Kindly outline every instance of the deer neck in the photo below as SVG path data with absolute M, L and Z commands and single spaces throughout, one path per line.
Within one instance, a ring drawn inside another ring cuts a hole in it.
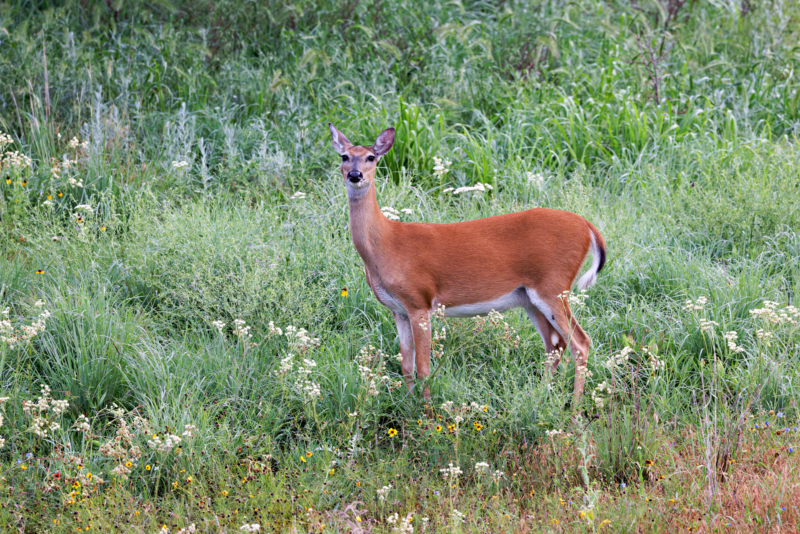
M 380 253 L 383 236 L 388 229 L 389 222 L 381 211 L 377 201 L 374 182 L 364 191 L 354 191 L 348 190 L 349 216 L 349 222 L 352 240 L 357 251 L 369 268 L 376 259 L 376 255 Z

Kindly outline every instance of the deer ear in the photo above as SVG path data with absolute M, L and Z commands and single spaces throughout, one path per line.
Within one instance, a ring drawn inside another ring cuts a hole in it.
M 372 148 L 376 155 L 380 157 L 388 153 L 394 144 L 395 136 L 395 128 L 388 128 L 379 134 Z
M 329 128 L 332 135 L 332 141 L 334 150 L 341 155 L 346 153 L 347 149 L 352 146 L 349 140 L 340 132 L 334 127 L 332 123 L 329 123 Z

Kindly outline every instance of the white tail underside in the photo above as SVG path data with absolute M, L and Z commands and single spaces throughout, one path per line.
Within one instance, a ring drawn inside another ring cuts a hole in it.
M 600 267 L 601 255 L 594 233 L 590 229 L 591 249 L 593 257 L 593 261 L 590 269 L 578 280 L 578 286 L 579 290 L 585 290 L 595 282 Z

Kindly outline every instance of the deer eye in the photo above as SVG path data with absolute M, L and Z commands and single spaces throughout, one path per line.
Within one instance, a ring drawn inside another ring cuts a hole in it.
M 342 155 L 341 157 L 343 162 L 346 161 L 348 161 L 349 157 L 346 155 Z
M 375 156 L 371 155 L 367 157 L 367 160 L 371 162 L 375 160 Z

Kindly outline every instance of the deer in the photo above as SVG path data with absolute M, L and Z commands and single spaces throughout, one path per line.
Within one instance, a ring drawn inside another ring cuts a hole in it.
M 413 393 L 415 363 L 417 378 L 424 383 L 423 399 L 430 402 L 430 385 L 424 381 L 430 375 L 431 315 L 443 305 L 447 317 L 473 317 L 522 307 L 541 337 L 550 360 L 549 371 L 554 373 L 567 346 L 575 359 L 573 406 L 577 406 L 583 392 L 591 341 L 571 312 L 567 296 L 590 250 L 593 258 L 590 268 L 576 283 L 582 291 L 595 282 L 606 261 L 606 244 L 598 229 L 585 218 L 567 211 L 536 208 L 469 221 L 446 223 L 403 222 L 388 219 L 382 212 L 377 201 L 375 175 L 379 159 L 390 151 L 395 141 L 394 127 L 380 132 L 372 146 L 355 146 L 329 122 L 333 148 L 341 157 L 341 172 L 349 204 L 349 228 L 354 246 L 363 261 L 366 280 L 378 301 L 390 310 L 396 323 L 401 354 L 401 369 L 407 389 Z

